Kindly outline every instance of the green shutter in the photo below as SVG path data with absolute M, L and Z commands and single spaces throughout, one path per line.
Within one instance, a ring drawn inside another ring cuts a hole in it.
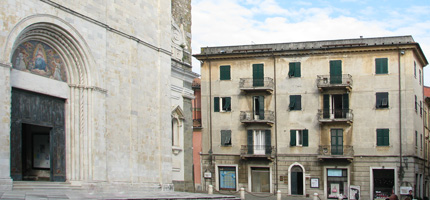
M 290 130 L 290 146 L 296 146 L 296 131 L 294 130 Z
M 223 109 L 226 111 L 231 111 L 231 97 L 225 97 L 224 100 L 225 100 L 225 104 Z
M 297 110 L 301 110 L 302 109 L 301 106 L 301 95 L 295 95 L 296 102 L 295 100 L 296 103 L 295 108 Z
M 304 130 L 303 131 L 303 146 L 308 146 L 308 130 L 306 129 Z
M 259 118 L 260 120 L 264 120 L 265 119 L 264 112 L 264 96 L 258 96 L 259 102 Z
M 382 146 L 383 144 L 383 134 L 382 129 L 377 129 L 377 146 Z
M 301 63 L 299 62 L 298 61 L 295 65 L 295 75 L 294 73 L 295 77 L 301 77 Z
M 253 154 L 253 130 L 247 130 L 247 142 L 248 154 Z
M 253 87 L 264 86 L 264 65 L 262 64 L 253 64 Z
M 342 82 L 342 64 L 341 60 L 333 60 L 335 61 L 330 61 L 330 84 L 341 84 Z
M 384 132 L 385 132 L 384 139 L 384 145 L 389 146 L 389 129 L 385 129 Z
M 224 65 L 226 66 L 220 66 L 220 80 L 230 80 L 230 66 L 228 65 Z
M 324 94 L 323 97 L 323 118 L 330 118 L 330 109 L 329 111 L 330 101 L 329 103 L 330 99 L 330 95 L 328 94 Z
M 214 97 L 214 112 L 219 112 L 220 110 L 219 105 L 220 105 L 219 101 L 219 97 Z
M 271 154 L 271 130 L 266 130 L 265 133 L 265 154 Z
M 294 95 L 290 95 L 290 102 L 289 106 L 290 110 L 296 110 L 294 109 L 296 106 L 296 99 Z
M 289 74 L 288 72 L 289 77 L 294 77 L 295 75 L 295 63 L 289 63 Z
M 350 94 L 347 93 L 343 94 L 343 96 L 342 101 L 343 99 L 342 106 L 342 115 L 344 118 L 348 117 L 346 116 L 348 112 L 349 114 L 349 95 Z
M 378 74 L 384 74 L 388 73 L 388 58 L 376 58 L 375 61 L 375 73 Z

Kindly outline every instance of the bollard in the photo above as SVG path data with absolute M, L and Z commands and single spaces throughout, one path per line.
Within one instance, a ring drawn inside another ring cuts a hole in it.
M 242 186 L 242 188 L 240 188 L 240 198 L 241 200 L 245 200 L 245 190 Z
M 318 200 L 318 193 L 314 193 L 314 195 L 313 200 Z
M 277 192 L 277 200 L 281 200 L 282 194 L 281 196 L 281 192 L 279 189 Z
M 210 185 L 208 187 L 208 194 L 213 194 L 213 187 L 214 186 Z

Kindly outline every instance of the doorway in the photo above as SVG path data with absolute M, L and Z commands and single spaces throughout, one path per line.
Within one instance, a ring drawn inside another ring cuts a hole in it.
M 303 195 L 303 172 L 302 168 L 298 166 L 294 166 L 291 170 L 291 194 L 294 195 Z
M 269 168 L 259 167 L 251 167 L 251 174 L 252 188 L 252 192 L 270 192 L 270 170 Z
M 39 181 L 49 181 L 51 176 L 51 164 L 50 159 L 51 155 L 50 148 L 50 135 L 51 127 L 45 127 L 41 126 L 26 124 L 22 124 L 22 140 L 23 144 L 22 146 L 23 176 L 23 180 L 30 181 L 28 180 Z
M 10 153 L 11 159 L 11 178 L 15 181 L 27 180 L 36 181 L 53 181 L 64 182 L 66 178 L 65 127 L 65 100 L 50 96 L 23 90 L 12 88 L 11 128 L 10 141 L 11 149 Z

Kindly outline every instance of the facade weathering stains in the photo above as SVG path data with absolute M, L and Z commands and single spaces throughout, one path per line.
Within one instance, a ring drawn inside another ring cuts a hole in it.
M 415 196 L 422 198 L 429 196 L 429 147 L 428 132 L 425 128 L 427 114 L 423 111 L 423 69 L 428 63 L 418 43 L 410 36 L 365 38 L 323 41 L 231 46 L 205 47 L 195 57 L 201 61 L 202 145 L 202 188 L 212 185 L 218 190 L 238 190 L 243 187 L 250 192 L 274 193 L 278 190 L 288 195 L 310 196 L 318 192 L 320 199 L 336 199 L 340 197 L 354 199 L 356 194 L 363 199 L 386 199 L 393 192 L 400 196 L 411 186 Z

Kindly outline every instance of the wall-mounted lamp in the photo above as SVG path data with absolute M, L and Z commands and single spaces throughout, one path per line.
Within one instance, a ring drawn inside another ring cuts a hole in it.
M 400 54 L 403 55 L 405 54 L 405 51 L 404 50 L 400 50 Z

